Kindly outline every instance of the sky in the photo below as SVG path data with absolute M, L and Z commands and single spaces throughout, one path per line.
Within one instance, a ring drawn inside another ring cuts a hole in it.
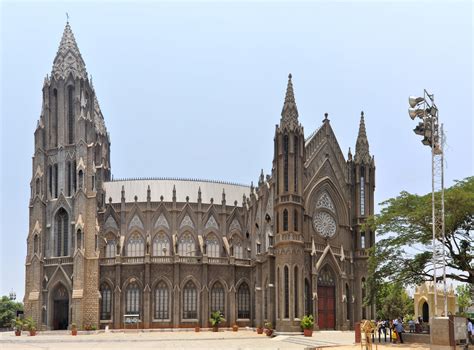
M 0 1 L 0 111 L 1 115 L 0 134 L 0 296 L 14 290 L 21 301 L 24 293 L 24 267 L 28 226 L 29 183 L 32 175 L 33 135 L 41 110 L 43 78 L 50 73 L 66 21 L 66 12 L 88 72 L 93 82 L 111 139 L 111 164 L 114 177 L 178 177 L 222 180 L 246 184 L 256 183 L 261 169 L 268 174 L 272 168 L 274 127 L 279 121 L 285 93 L 288 73 L 292 73 L 299 118 L 307 136 L 320 126 L 326 112 L 345 156 L 350 146 L 354 150 L 361 111 L 364 111 L 369 144 L 376 163 L 376 203 L 395 196 L 402 190 L 423 194 L 431 191 L 431 152 L 412 131 L 416 124 L 407 114 L 409 95 L 421 95 L 424 88 L 433 93 L 447 137 L 445 184 L 450 187 L 454 180 L 473 175 L 472 42 L 472 5 L 471 1 L 356 2 L 329 1 L 191 2 L 34 2 Z

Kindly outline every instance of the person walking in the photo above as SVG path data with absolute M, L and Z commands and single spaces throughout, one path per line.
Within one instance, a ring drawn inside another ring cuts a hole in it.
M 473 327 L 473 323 L 472 319 L 468 318 L 467 320 L 468 320 L 467 328 L 468 332 L 468 339 L 471 345 L 474 345 L 474 338 Z
M 403 341 L 402 334 L 404 330 L 402 321 L 399 319 L 395 326 L 395 332 L 396 330 L 397 337 L 402 345 L 403 343 Z

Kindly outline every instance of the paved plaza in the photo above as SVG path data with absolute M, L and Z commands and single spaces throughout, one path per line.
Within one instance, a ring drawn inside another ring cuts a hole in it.
M 256 349 L 290 349 L 296 349 L 331 348 L 341 350 L 353 350 L 360 349 L 360 345 L 354 345 L 354 332 L 330 331 L 315 332 L 311 338 L 306 338 L 301 335 L 281 335 L 271 338 L 249 330 L 241 330 L 237 332 L 223 331 L 216 333 L 205 331 L 197 333 L 190 331 L 153 331 L 125 332 L 121 331 L 113 332 L 96 332 L 89 334 L 80 334 L 74 338 L 67 332 L 41 332 L 35 337 L 30 337 L 25 331 L 21 337 L 15 337 L 13 332 L 0 333 L 0 349 L 5 350 L 33 350 L 37 349 L 46 350 L 53 350 L 66 349 L 70 350 L 83 349 L 105 350 L 112 349 L 202 349 L 211 350 L 218 349 L 233 350 Z M 382 350 L 391 348 L 404 349 L 429 349 L 420 345 L 413 345 L 405 346 L 388 344 L 377 347 Z

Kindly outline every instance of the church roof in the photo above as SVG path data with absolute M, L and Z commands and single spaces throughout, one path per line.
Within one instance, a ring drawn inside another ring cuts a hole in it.
M 160 197 L 163 196 L 163 201 L 170 202 L 173 200 L 173 189 L 175 189 L 176 197 L 176 202 L 186 202 L 186 197 L 189 196 L 189 202 L 196 203 L 198 199 L 198 192 L 201 192 L 202 203 L 211 203 L 211 197 L 216 204 L 221 204 L 223 192 L 225 193 L 226 205 L 233 205 L 236 200 L 240 207 L 242 202 L 243 196 L 249 197 L 251 187 L 243 185 L 231 183 L 215 181 L 203 180 L 159 178 L 160 179 L 133 179 L 115 180 L 103 183 L 107 200 L 112 197 L 112 203 L 120 203 L 122 187 L 125 189 L 125 197 L 128 202 L 133 202 L 136 195 L 139 201 L 146 201 L 148 185 L 150 187 L 151 201 L 157 202 L 161 200 Z
M 52 72 L 52 76 L 58 81 L 60 78 L 67 79 L 70 74 L 72 74 L 74 78 L 78 77 L 83 79 L 87 79 L 87 73 L 84 61 L 81 55 L 68 21 L 65 27 L 61 41 L 55 58 L 53 63 Z

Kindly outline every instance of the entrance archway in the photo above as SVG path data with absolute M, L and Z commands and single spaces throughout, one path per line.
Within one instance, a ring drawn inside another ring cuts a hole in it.
M 427 302 L 425 300 L 422 306 L 422 318 L 423 322 L 429 322 L 429 306 Z
M 318 285 L 317 289 L 318 299 L 318 323 L 319 329 L 336 329 L 335 319 L 336 321 L 336 305 L 335 301 L 336 289 L 334 275 L 327 264 L 320 272 L 318 276 Z
M 53 320 L 52 325 L 54 330 L 64 330 L 68 328 L 69 322 L 69 295 L 67 289 L 62 284 L 58 284 L 54 290 L 52 295 L 53 311 Z

